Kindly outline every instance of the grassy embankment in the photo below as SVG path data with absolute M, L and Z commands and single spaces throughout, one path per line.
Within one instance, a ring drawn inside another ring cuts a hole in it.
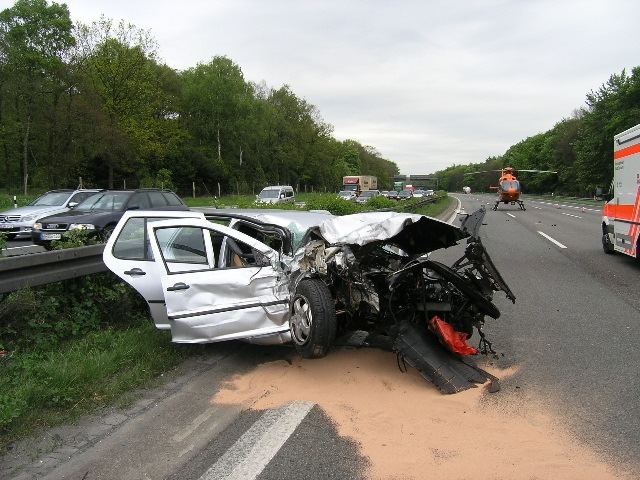
M 109 272 L 0 296 L 0 452 L 4 452 L 14 441 L 34 433 L 39 429 L 70 421 L 87 412 L 110 404 L 125 405 L 131 400 L 126 394 L 134 389 L 152 384 L 162 373 L 172 369 L 188 357 L 206 352 L 206 346 L 171 344 L 169 332 L 157 330 L 150 321 L 146 306 L 137 293 Z M 310 209 L 326 209 L 338 214 L 354 213 L 369 208 L 398 207 L 399 203 L 380 198 L 365 207 L 341 200 L 330 194 L 305 194 L 298 197 Z M 216 201 L 209 198 L 185 199 L 190 206 L 228 206 L 247 207 L 252 205 L 253 196 L 223 198 Z M 415 212 L 435 216 L 447 208 L 452 199 L 442 192 L 442 199 L 424 206 Z

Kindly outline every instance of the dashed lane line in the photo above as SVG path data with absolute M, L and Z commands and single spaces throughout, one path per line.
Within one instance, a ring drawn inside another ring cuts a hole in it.
M 567 248 L 566 246 L 554 239 L 550 236 L 541 231 L 538 231 L 539 234 L 551 242 L 559 247 L 564 249 Z

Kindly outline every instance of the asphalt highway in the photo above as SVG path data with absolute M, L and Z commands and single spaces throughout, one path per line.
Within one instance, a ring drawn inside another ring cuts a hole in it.
M 503 390 L 525 397 L 533 397 L 550 411 L 559 414 L 579 437 L 616 462 L 637 462 L 640 457 L 640 353 L 640 296 L 637 291 L 640 278 L 640 262 L 623 254 L 605 255 L 601 245 L 601 210 L 591 205 L 525 199 L 526 211 L 519 210 L 517 206 L 500 204 L 497 211 L 492 211 L 494 195 L 458 195 L 465 212 L 470 212 L 484 204 L 488 210 L 481 234 L 484 245 L 517 298 L 515 305 L 498 295 L 495 302 L 502 311 L 502 317 L 490 325 L 492 337 L 501 354 L 499 361 L 502 367 L 518 366 L 518 373 L 502 382 Z M 504 398 L 495 396 L 493 401 L 500 402 Z

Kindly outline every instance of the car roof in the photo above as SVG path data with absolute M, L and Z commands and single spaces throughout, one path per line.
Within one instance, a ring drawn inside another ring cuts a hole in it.
M 316 226 L 321 222 L 329 218 L 336 216 L 327 211 L 286 210 L 282 209 L 220 209 L 208 207 L 195 207 L 191 210 L 202 212 L 207 216 L 219 216 L 256 221 L 262 223 L 275 225 L 281 227 L 290 228 L 292 224 L 295 224 L 298 230 L 306 229 Z

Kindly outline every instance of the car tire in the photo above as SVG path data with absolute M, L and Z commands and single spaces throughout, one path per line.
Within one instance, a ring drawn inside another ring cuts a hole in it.
M 307 279 L 300 282 L 292 301 L 292 314 L 290 322 L 290 329 L 292 340 L 297 351 L 303 358 L 319 358 L 325 356 L 335 339 L 337 326 L 337 322 L 334 303 L 328 287 L 319 279 Z
M 615 250 L 610 237 L 608 233 L 606 233 L 602 235 L 602 243 L 603 249 L 606 254 L 611 254 L 615 253 Z
M 17 234 L 7 234 L 6 236 L 7 240 L 10 240 L 8 241 L 14 240 L 17 236 Z

